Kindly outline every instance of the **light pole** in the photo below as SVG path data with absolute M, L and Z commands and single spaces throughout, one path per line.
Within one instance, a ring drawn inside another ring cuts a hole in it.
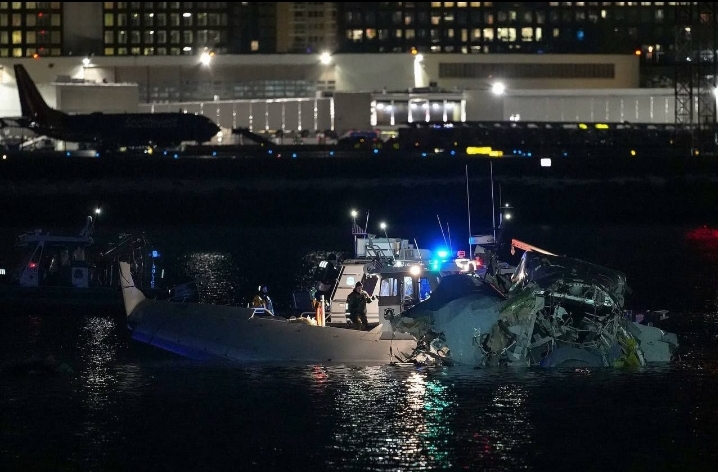
M 354 244 L 355 256 L 356 258 L 358 253 L 357 242 L 357 236 L 358 238 L 356 219 L 358 215 L 358 213 L 356 210 L 352 209 L 350 213 L 353 220 L 352 232 L 354 237 Z
M 96 207 L 95 212 L 95 227 L 97 228 L 99 221 L 99 217 L 101 213 L 101 211 L 100 207 Z

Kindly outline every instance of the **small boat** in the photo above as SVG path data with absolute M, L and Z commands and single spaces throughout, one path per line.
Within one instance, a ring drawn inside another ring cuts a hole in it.
M 199 303 L 172 303 L 148 298 L 133 280 L 129 264 L 120 261 L 120 275 L 128 327 L 134 340 L 198 360 L 221 359 L 243 362 L 316 362 L 386 364 L 400 362 L 414 357 L 417 344 L 413 335 L 397 331 L 391 325 L 392 314 L 399 314 L 428 299 L 446 275 L 465 273 L 448 252 L 418 249 L 401 238 L 377 238 L 369 233 L 356 239 L 355 256 L 340 262 L 333 284 L 322 287 L 329 297 L 324 322 L 325 304 L 318 303 L 319 311 L 308 307 L 303 316 L 284 317 L 275 315 L 262 307 L 225 306 Z M 367 304 L 368 331 L 355 330 L 348 322 L 345 299 L 359 280 L 363 283 L 364 290 L 377 301 Z M 334 271 L 327 260 L 319 264 L 324 271 Z
M 64 307 L 69 308 L 122 309 L 122 296 L 117 277 L 117 258 L 123 255 L 133 262 L 133 272 L 142 275 L 137 279 L 150 296 L 168 298 L 173 294 L 161 287 L 164 283 L 164 273 L 159 264 L 159 252 L 151 247 L 144 235 L 122 234 L 103 251 L 95 243 L 93 236 L 94 223 L 92 217 L 88 216 L 84 227 L 78 234 L 58 234 L 41 230 L 37 230 L 18 235 L 15 246 L 19 249 L 14 270 L 0 269 L 0 305 L 8 309 L 56 310 Z M 186 289 L 182 296 L 187 296 Z
M 162 300 L 148 299 L 134 283 L 129 263 L 120 261 L 120 273 L 128 328 L 133 339 L 190 358 L 200 360 L 223 359 L 244 362 L 318 362 L 388 364 L 397 361 L 397 356 L 408 356 L 416 346 L 414 339 L 383 339 L 380 324 L 369 331 L 360 331 L 343 327 L 321 326 L 309 323 L 305 318 L 288 319 L 278 316 L 265 316 L 265 310 L 246 307 L 216 305 L 197 303 L 175 303 Z

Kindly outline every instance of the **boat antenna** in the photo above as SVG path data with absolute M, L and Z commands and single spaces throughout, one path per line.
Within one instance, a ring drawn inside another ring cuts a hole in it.
M 437 215 L 437 219 L 439 224 L 442 235 L 443 241 L 444 241 L 444 245 L 447 245 L 447 240 L 444 231 L 443 227 L 440 220 L 439 215 Z
M 415 248 L 416 248 L 419 255 L 419 261 L 422 262 L 423 262 L 422 258 L 421 251 L 419 248 L 416 238 L 414 238 L 414 242 Z
M 453 255 L 453 249 L 452 244 L 450 231 L 449 224 L 447 221 L 447 229 L 449 245 L 449 250 Z
M 468 163 L 465 167 L 466 185 L 466 193 L 467 215 L 468 221 L 469 241 L 471 241 L 472 232 L 471 231 L 471 222 L 470 201 L 469 186 Z M 471 245 L 469 242 L 469 255 L 471 252 Z
M 493 168 L 493 163 L 494 162 L 490 161 L 490 173 L 491 193 L 492 213 L 492 217 L 493 237 L 495 243 L 496 237 L 496 214 L 495 210 L 494 191 Z
M 369 215 L 369 211 L 368 209 L 366 216 L 364 236 L 364 238 L 367 238 L 368 236 L 368 231 L 369 225 L 368 227 Z

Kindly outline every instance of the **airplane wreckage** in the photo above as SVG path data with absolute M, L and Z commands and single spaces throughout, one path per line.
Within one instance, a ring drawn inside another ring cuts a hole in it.
M 628 289 L 624 273 L 573 258 L 560 256 L 513 239 L 512 250 L 516 247 L 526 250 L 512 275 L 503 275 L 491 268 L 496 266 L 496 254 L 490 254 L 490 261 L 484 274 L 458 274 L 445 276 L 430 298 L 397 315 L 388 309 L 384 316 L 396 332 L 410 334 L 417 339 L 417 348 L 401 360 L 430 364 L 460 364 L 485 367 L 503 365 L 555 367 L 602 367 L 643 366 L 649 363 L 663 363 L 671 361 L 678 347 L 677 336 L 652 325 L 635 322 L 624 308 L 624 297 Z
M 526 250 L 518 266 L 512 271 L 489 251 L 481 260 L 488 263 L 479 268 L 426 272 L 441 279 L 428 297 L 410 306 L 399 304 L 400 310 L 378 303 L 376 316 L 378 323 L 369 331 L 354 330 L 339 318 L 325 325 L 310 318 L 286 318 L 265 313 L 264 309 L 149 299 L 135 286 L 129 263 L 119 263 L 128 328 L 134 340 L 198 360 L 218 358 L 241 362 L 317 362 L 391 364 L 398 361 L 427 365 L 461 364 L 476 367 L 505 365 L 559 367 L 640 366 L 655 362 L 670 362 L 678 346 L 677 337 L 656 327 L 635 322 L 623 307 L 627 287 L 625 274 L 576 259 L 558 256 L 513 239 L 512 245 Z M 337 285 L 344 279 L 343 292 L 354 285 L 354 278 L 364 278 L 375 262 L 352 263 L 349 272 L 337 278 Z M 344 314 L 345 295 L 339 294 L 332 303 L 332 314 Z M 407 276 L 415 266 L 398 268 L 403 279 L 415 280 Z M 384 305 L 383 317 L 378 311 Z

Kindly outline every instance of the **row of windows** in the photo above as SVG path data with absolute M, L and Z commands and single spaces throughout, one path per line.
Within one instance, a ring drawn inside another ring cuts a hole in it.
M 465 24 L 525 23 L 534 23 L 538 24 L 568 22 L 582 22 L 587 21 L 596 23 L 600 20 L 625 21 L 637 23 L 663 22 L 673 17 L 673 10 L 667 10 L 661 9 L 639 11 L 635 9 L 626 11 L 601 9 L 548 11 L 541 10 L 519 11 L 487 11 L 479 10 L 437 13 L 421 12 L 379 12 L 378 16 L 373 12 L 349 11 L 345 13 L 345 24 L 349 26 L 354 25 L 400 25 L 409 26 L 414 25 Z
M 603 63 L 583 64 L 541 64 L 531 63 L 509 64 L 446 63 L 445 63 L 439 63 L 439 78 L 455 79 L 468 78 L 489 78 L 498 77 L 505 79 L 537 78 L 542 79 L 562 78 L 571 79 L 611 79 L 615 77 L 615 65 Z
M 0 10 L 45 10 L 61 10 L 61 2 L 0 2 Z
M 212 82 L 184 81 L 180 88 L 176 82 L 152 83 L 149 89 L 149 98 L 147 91 L 147 83 L 138 83 L 139 96 L 149 102 L 188 101 L 194 101 L 213 100 L 215 96 L 222 100 L 245 99 L 291 98 L 302 97 L 313 97 L 319 88 L 333 90 L 333 83 L 328 86 L 311 81 L 301 80 L 259 80 L 246 82 Z
M 161 27 L 169 26 L 174 27 L 185 26 L 183 27 L 202 26 L 223 26 L 227 25 L 227 13 L 211 13 L 202 12 L 194 14 L 188 13 L 172 13 L 168 15 L 164 13 L 146 13 L 142 14 L 136 13 L 127 14 L 125 13 L 104 13 L 104 27 L 124 27 L 128 26 L 137 27 L 150 27 L 154 26 Z
M 0 13 L 0 27 L 6 26 L 21 27 L 33 27 L 38 26 L 42 27 L 57 26 L 61 26 L 61 14 L 57 13 L 53 14 L 33 13 L 24 15 L 19 13 L 11 14 Z
M 226 41 L 226 32 L 214 30 L 182 31 L 174 30 L 170 31 L 160 30 L 155 31 L 153 30 L 141 32 L 139 31 L 122 31 L 105 31 L 104 36 L 104 41 L 105 45 L 121 44 L 139 44 L 143 43 L 147 45 L 156 44 L 192 44 L 196 41 L 199 44 L 215 44 Z
M 426 8 L 430 6 L 432 9 L 475 8 L 485 8 L 502 7 L 509 3 L 497 2 L 495 6 L 493 2 L 379 2 L 379 6 L 388 10 L 404 8 Z M 577 8 L 590 7 L 595 7 L 599 6 L 606 7 L 651 7 L 674 6 L 681 2 L 549 2 L 549 7 Z M 360 7 L 364 5 L 357 2 L 338 2 L 349 7 Z M 523 6 L 530 7 L 532 2 L 516 2 L 508 5 L 524 4 Z
M 9 48 L 0 47 L 0 57 L 35 57 L 35 55 L 44 56 L 52 55 L 53 56 L 58 56 L 62 53 L 60 48 L 31 48 L 33 47 L 25 48 L 21 47 Z
M 498 41 L 511 42 L 529 42 L 547 40 L 545 33 L 555 40 L 572 41 L 578 44 L 586 38 L 586 33 L 583 29 L 527 27 L 517 28 L 510 27 L 500 28 L 444 29 L 404 29 L 394 30 L 382 29 L 378 30 L 370 28 L 365 30 L 357 29 L 345 31 L 345 38 L 352 43 L 375 42 L 393 42 L 418 39 L 423 41 L 440 42 L 446 41 L 455 42 L 481 41 L 486 42 Z M 627 37 L 638 40 L 639 32 L 638 28 L 633 27 L 628 29 L 615 28 L 611 34 L 617 37 Z M 662 30 L 653 32 L 660 36 Z
M 62 36 L 60 31 L 43 31 L 39 32 L 33 31 L 24 31 L 16 30 L 11 32 L 5 31 L 0 31 L 0 45 L 12 44 L 15 45 L 22 45 L 27 44 L 31 45 L 36 44 L 53 44 L 60 45 Z
M 163 10 L 168 9 L 173 10 L 186 9 L 223 9 L 227 8 L 227 2 L 103 2 L 103 6 L 105 10 L 122 10 L 126 9 L 135 10 L 143 9 L 146 10 Z
M 104 47 L 104 55 L 109 56 L 146 55 L 144 56 L 155 55 L 170 55 L 174 56 L 181 55 L 195 55 L 196 51 L 190 46 L 186 46 L 182 47 L 178 46 L 166 47 L 141 47 L 138 46 L 129 48 L 125 47 Z M 213 48 L 219 54 L 225 53 L 227 52 L 225 48 Z

